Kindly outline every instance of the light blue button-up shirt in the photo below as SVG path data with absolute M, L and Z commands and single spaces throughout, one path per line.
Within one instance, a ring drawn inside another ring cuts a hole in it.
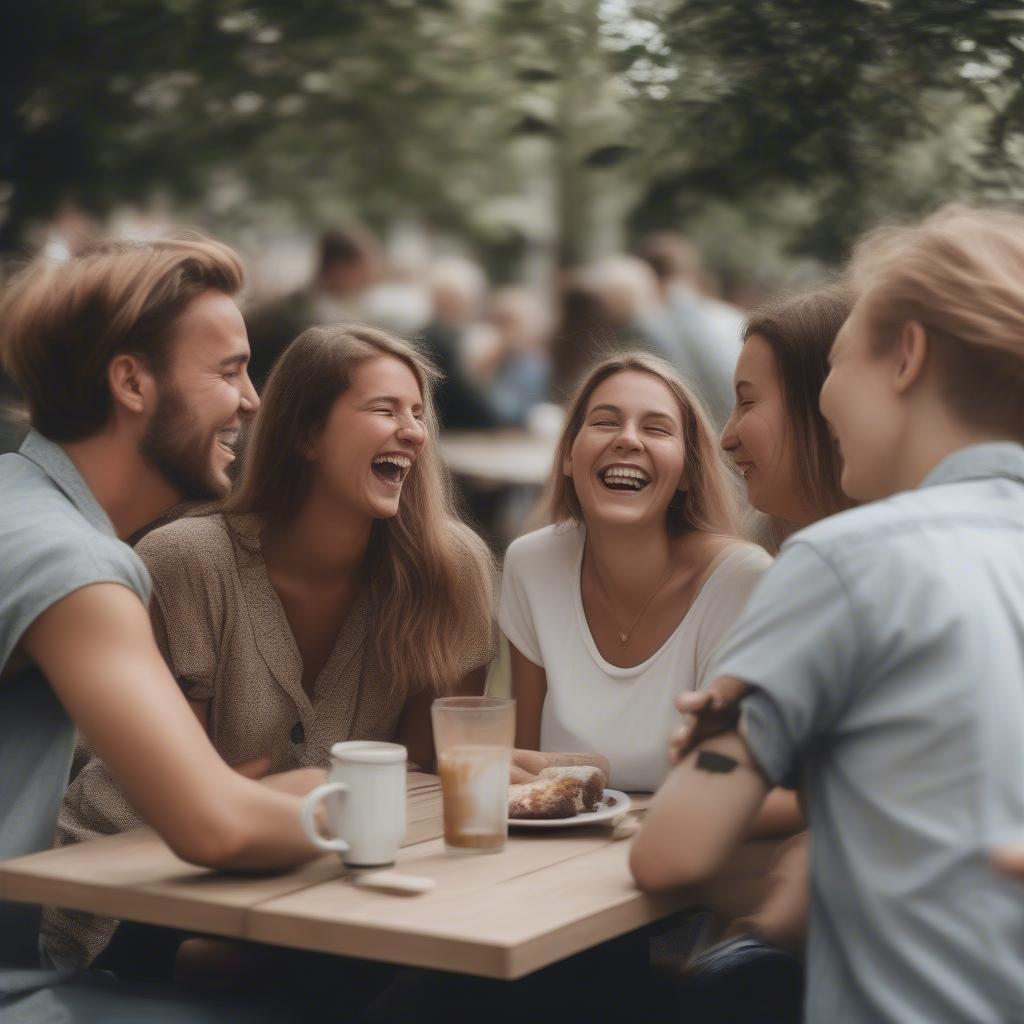
M 148 572 L 134 552 L 117 538 L 108 517 L 62 447 L 31 430 L 18 453 L 0 454 L 0 860 L 49 848 L 53 840 L 58 809 L 68 781 L 75 736 L 74 726 L 37 666 L 26 663 L 19 671 L 12 657 L 27 629 L 51 606 L 78 589 L 95 583 L 114 582 L 131 588 L 145 605 L 151 588 Z M 37 963 L 38 909 L 29 905 L 0 902 L 0 998 L 53 981 L 53 973 L 31 970 Z
M 991 847 L 1024 834 L 1024 446 L 1008 442 L 974 445 L 946 457 L 919 488 L 824 520 L 792 537 L 760 584 L 717 661 L 715 675 L 736 676 L 756 687 L 743 704 L 743 723 L 751 752 L 771 782 L 801 777 L 810 823 L 812 889 L 806 1017 L 810 1022 L 1003 1024 L 1024 1020 L 1024 886 L 998 876 L 988 864 Z

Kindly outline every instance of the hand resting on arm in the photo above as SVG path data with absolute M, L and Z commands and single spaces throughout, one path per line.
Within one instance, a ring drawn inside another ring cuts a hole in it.
M 565 767 L 590 766 L 599 768 L 604 774 L 606 778 L 610 777 L 610 764 L 607 758 L 594 752 L 543 752 L 518 748 L 513 750 L 510 782 L 515 783 L 527 783 L 535 780 L 541 771 L 550 767 Z

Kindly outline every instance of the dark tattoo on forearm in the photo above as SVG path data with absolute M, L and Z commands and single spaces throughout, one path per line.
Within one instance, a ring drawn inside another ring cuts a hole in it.
M 703 749 L 698 751 L 695 768 L 712 773 L 718 773 L 727 774 L 739 767 L 739 761 L 729 756 L 713 751 Z

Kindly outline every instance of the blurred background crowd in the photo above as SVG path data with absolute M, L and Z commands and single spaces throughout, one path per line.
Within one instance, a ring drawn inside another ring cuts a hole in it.
M 444 375 L 439 404 L 453 468 L 459 470 L 477 517 L 498 546 L 517 531 L 538 471 L 545 448 L 492 449 L 509 472 L 482 472 L 480 449 L 458 449 L 454 432 L 548 439 L 559 425 L 557 406 L 590 363 L 613 348 L 640 347 L 664 356 L 697 385 L 719 425 L 731 407 L 731 379 L 746 311 L 769 294 L 818 282 L 834 271 L 855 235 L 882 219 L 915 216 L 947 199 L 1019 202 L 1024 194 L 1024 7 L 999 0 L 492 0 L 140 0 L 55 0 L 6 10 L 0 55 L 0 256 L 5 272 L 33 253 L 64 259 L 99 234 L 145 237 L 194 224 L 241 249 L 251 272 L 244 301 L 257 384 L 288 341 L 309 324 L 356 317 L 421 341 Z M 17 444 L 18 418 L 7 416 L 0 444 Z M 0 381 L 6 409 L 18 404 L 9 383 Z

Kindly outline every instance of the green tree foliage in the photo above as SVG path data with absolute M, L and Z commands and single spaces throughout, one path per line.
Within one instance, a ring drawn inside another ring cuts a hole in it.
M 638 227 L 648 226 L 669 217 L 690 218 L 711 201 L 744 204 L 770 219 L 784 196 L 810 199 L 793 247 L 829 260 L 839 257 L 853 235 L 881 216 L 919 211 L 949 197 L 1018 197 L 1024 184 L 1024 6 L 1009 0 L 725 0 L 672 0 L 648 8 L 644 15 L 656 29 L 647 45 L 633 49 L 626 73 L 643 98 L 648 189 L 634 216 Z
M 729 234 L 719 263 L 793 260 L 802 254 L 833 262 L 862 227 L 887 214 L 918 212 L 947 197 L 1020 198 L 1024 141 L 1024 11 L 1017 0 L 458 0 L 50 0 L 8 6 L 0 43 L 0 250 L 16 247 L 29 223 L 49 216 L 65 196 L 96 212 L 162 194 L 187 214 L 205 214 L 212 226 L 260 222 L 276 212 L 311 223 L 352 212 L 377 225 L 412 212 L 513 258 L 523 240 L 543 238 L 568 263 L 615 243 L 615 222 L 629 213 L 632 231 L 682 225 L 713 249 L 718 235 Z M 535 223 L 546 202 L 553 213 L 548 224 Z
M 0 198 L 6 200 L 2 243 L 11 244 L 31 219 L 48 215 L 63 195 L 97 211 L 162 192 L 178 202 L 211 198 L 215 210 L 238 217 L 280 199 L 307 214 L 340 195 L 357 197 L 360 211 L 370 219 L 396 212 L 397 203 L 457 220 L 484 189 L 502 181 L 501 162 L 479 159 L 508 139 L 509 126 L 502 123 L 508 89 L 500 89 L 481 36 L 481 17 L 472 4 L 427 0 L 253 0 L 51 0 L 44 4 L 20 4 L 9 17 L 0 114 Z

